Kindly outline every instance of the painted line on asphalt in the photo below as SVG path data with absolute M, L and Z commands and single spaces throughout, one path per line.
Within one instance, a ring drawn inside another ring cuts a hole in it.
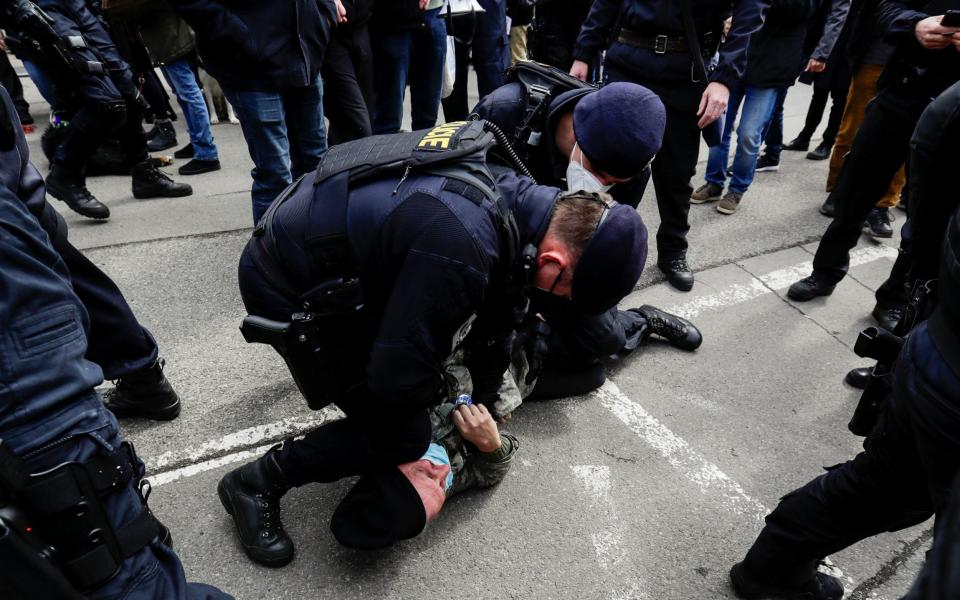
M 762 527 L 766 516 L 770 511 L 764 504 L 748 495 L 741 486 L 727 475 L 716 465 L 697 452 L 682 438 L 676 434 L 638 404 L 623 394 L 615 383 L 608 380 L 589 396 L 595 397 L 642 440 L 670 463 L 678 472 L 696 485 L 706 495 L 719 495 L 731 511 L 755 521 Z M 821 570 L 842 580 L 848 593 L 856 587 L 856 583 L 826 557 Z
M 590 498 L 592 513 L 601 515 L 603 521 L 608 525 L 590 535 L 599 564 L 608 575 L 610 580 L 618 583 L 609 591 L 611 600 L 623 600 L 646 599 L 650 597 L 644 591 L 644 585 L 626 562 L 627 553 L 623 548 L 624 532 L 611 495 L 611 481 L 609 465 L 571 465 L 571 469 Z
M 156 473 L 147 477 L 152 487 L 156 487 L 241 461 L 249 460 L 259 457 L 274 445 L 270 443 L 259 447 L 230 454 L 192 464 L 182 467 Z
M 809 275 L 812 271 L 812 261 L 805 261 L 794 265 L 756 276 L 748 284 L 735 284 L 712 294 L 701 296 L 667 309 L 668 311 L 688 319 L 695 317 L 706 311 L 714 311 L 748 301 L 767 294 L 787 288 L 793 283 Z M 856 249 L 850 253 L 850 266 L 854 267 L 866 264 L 883 258 L 894 259 L 898 253 L 897 249 L 886 245 L 880 245 Z

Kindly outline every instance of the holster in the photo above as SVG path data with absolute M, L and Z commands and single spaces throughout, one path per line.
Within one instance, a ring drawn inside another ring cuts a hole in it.
M 15 561 L 38 572 L 54 571 L 60 575 L 46 582 L 60 588 L 65 580 L 75 589 L 74 595 L 30 593 L 27 597 L 71 598 L 105 584 L 119 572 L 123 562 L 153 541 L 163 537 L 165 530 L 148 509 L 141 491 L 142 509 L 133 520 L 118 529 L 112 526 L 104 502 L 109 495 L 126 489 L 131 481 L 141 481 L 142 467 L 131 444 L 124 442 L 114 453 L 94 455 L 84 462 L 67 462 L 42 472 L 28 475 L 24 464 L 0 439 L 0 463 L 5 464 L 0 476 L 0 487 L 6 500 L 0 519 L 3 523 L 0 529 L 0 552 L 20 555 Z M 149 485 L 141 482 L 141 489 Z M 3 560 L 5 570 L 8 563 Z

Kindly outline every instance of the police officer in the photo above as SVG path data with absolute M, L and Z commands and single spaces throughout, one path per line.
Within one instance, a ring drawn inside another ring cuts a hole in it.
M 665 104 L 667 113 L 663 144 L 651 167 L 661 220 L 657 235 L 658 265 L 673 286 L 684 291 L 692 289 L 694 277 L 686 261 L 690 180 L 695 172 L 701 132 L 724 114 L 731 89 L 744 74 L 748 39 L 762 24 L 762 6 L 768 4 L 765 0 L 623 0 L 595 0 L 582 27 L 573 54 L 575 59 L 570 73 L 586 81 L 590 64 L 605 49 L 604 69 L 607 80 L 636 82 L 653 90 Z M 711 57 L 719 45 L 724 22 L 733 4 L 733 25 L 719 51 L 719 64 L 709 75 L 709 82 L 703 80 L 698 68 L 704 57 Z M 712 130 L 715 143 L 719 143 L 719 131 Z
M 68 103 L 72 113 L 64 134 L 52 155 L 51 171 L 46 180 L 47 191 L 81 215 L 96 219 L 109 218 L 109 209 L 95 198 L 85 185 L 86 162 L 113 132 L 117 134 L 132 176 L 132 191 L 135 198 L 176 197 L 191 195 L 192 189 L 189 185 L 176 183 L 159 171 L 148 155 L 142 124 L 143 102 L 128 66 L 121 58 L 104 25 L 91 13 L 84 0 L 41 0 L 36 4 L 44 13 L 37 12 L 27 0 L 8 0 L 4 7 L 8 16 L 6 25 L 18 33 L 29 35 L 43 31 L 42 21 L 51 31 L 40 35 L 36 41 L 44 57 L 38 65 L 55 83 L 58 98 Z M 63 57 L 63 61 L 51 60 L 51 56 Z
M 540 109 L 529 85 L 523 81 L 545 67 L 527 63 L 514 67 L 519 80 L 503 86 L 483 98 L 474 109 L 474 114 L 497 125 L 507 135 L 538 183 L 570 190 L 607 191 L 620 203 L 635 207 L 640 203 L 649 175 L 649 165 L 659 149 L 664 129 L 665 112 L 662 102 L 649 90 L 633 83 L 614 83 L 600 88 L 584 85 L 546 96 L 546 108 Z M 599 359 L 616 354 L 627 354 L 654 334 L 666 339 L 677 348 L 692 351 L 701 345 L 702 337 L 698 329 L 688 321 L 649 305 L 624 311 L 613 309 L 601 315 L 568 315 L 552 324 L 551 353 L 534 394 L 542 398 L 584 393 L 602 384 L 605 378 L 604 369 Z
M 924 225 L 919 232 L 924 248 L 940 242 L 941 252 L 929 262 L 939 263 L 938 301 L 931 317 L 909 334 L 896 360 L 883 413 L 864 442 L 865 451 L 786 496 L 766 520 L 766 525 L 742 562 L 731 569 L 733 588 L 742 598 L 780 597 L 837 600 L 844 594 L 840 581 L 814 570 L 819 560 L 866 537 L 919 524 L 944 509 L 952 481 L 960 471 L 960 445 L 956 434 L 960 429 L 960 211 L 955 212 L 944 232 L 942 204 L 951 204 L 955 210 L 958 202 L 944 202 L 953 184 L 950 179 L 929 168 L 938 164 L 944 171 L 956 165 L 957 151 L 951 135 L 960 127 L 960 84 L 955 84 L 949 91 L 934 101 L 921 118 L 917 130 L 925 139 L 920 152 L 911 154 L 911 188 L 910 209 Z M 943 530 L 938 517 L 934 543 L 942 543 Z
M 0 147 L 0 185 L 14 194 L 27 208 L 47 234 L 53 247 L 61 256 L 69 273 L 74 291 L 83 303 L 90 320 L 86 359 L 100 366 L 106 378 L 116 380 L 116 387 L 109 393 L 107 404 L 116 416 L 138 416 L 161 420 L 175 419 L 180 413 L 180 399 L 163 373 L 163 361 L 159 358 L 157 344 L 151 333 L 139 323 L 116 284 L 68 241 L 67 225 L 46 199 L 43 179 L 29 159 L 29 150 L 9 94 L 0 86 L 0 130 L 5 141 Z
M 432 130 L 367 138 L 332 147 L 315 173 L 308 174 L 273 203 L 242 254 L 239 273 L 241 296 L 250 315 L 243 329 L 251 341 L 251 323 L 266 329 L 264 318 L 283 323 L 281 340 L 271 342 L 284 358 L 309 405 L 315 409 L 334 401 L 347 418 L 331 422 L 226 475 L 220 482 L 219 496 L 236 524 L 243 547 L 255 561 L 272 566 L 287 564 L 294 546 L 279 522 L 279 499 L 291 487 L 359 474 L 375 475 L 424 456 L 432 434 L 428 409 L 450 395 L 440 366 L 455 348 L 463 348 L 475 399 L 495 395 L 510 360 L 509 352 L 516 323 L 555 304 L 572 305 L 586 313 L 604 313 L 632 290 L 641 272 L 646 253 L 644 225 L 636 211 L 601 194 L 561 194 L 554 188 L 539 186 L 506 168 L 488 168 L 484 159 L 492 139 L 479 122 L 440 125 Z M 383 543 L 418 534 L 423 522 L 411 522 Z M 379 503 L 368 505 L 365 515 L 391 509 Z
M 0 584 L 4 598 L 66 597 L 152 599 L 223 599 L 231 597 L 210 586 L 187 583 L 180 562 L 173 550 L 164 543 L 165 530 L 148 511 L 142 492 L 144 467 L 130 445 L 121 441 L 116 420 L 103 406 L 94 388 L 103 381 L 99 367 L 86 359 L 88 315 L 71 286 L 70 274 L 63 260 L 24 203 L 0 185 L 0 344 L 0 501 L 5 507 L 0 522 L 0 551 L 5 555 Z M 50 577 L 31 581 L 20 568 L 15 571 L 8 551 L 14 540 L 24 541 L 15 560 L 55 570 L 66 581 L 63 592 L 51 596 L 35 590 L 51 583 Z M 26 521 L 8 521 L 12 508 L 26 516 Z M 24 550 L 31 544 L 51 547 L 41 554 Z M 14 141 L 6 131 L 1 142 L 7 149 Z

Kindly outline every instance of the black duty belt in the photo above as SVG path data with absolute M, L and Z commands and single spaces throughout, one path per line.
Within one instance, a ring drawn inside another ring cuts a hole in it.
M 650 50 L 657 54 L 678 53 L 687 53 L 691 50 L 685 37 L 679 36 L 674 37 L 666 35 L 645 35 L 621 27 L 617 41 L 638 48 Z M 707 32 L 702 38 L 702 49 L 712 48 L 712 34 Z

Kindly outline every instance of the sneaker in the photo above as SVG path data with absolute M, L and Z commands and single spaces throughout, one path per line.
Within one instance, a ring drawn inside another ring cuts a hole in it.
M 183 147 L 177 150 L 173 154 L 174 158 L 181 159 L 194 158 L 194 148 L 192 143 L 188 143 Z
M 779 163 L 779 158 L 774 158 L 764 153 L 758 160 L 755 170 L 755 172 L 775 172 L 779 171 L 780 161 Z
M 887 239 L 892 237 L 894 232 L 891 221 L 888 208 L 873 208 L 868 214 L 867 219 L 864 225 L 864 231 L 873 237 Z
M 719 200 L 723 191 L 722 187 L 714 183 L 707 182 L 691 194 L 690 201 L 691 204 L 701 204 L 712 201 Z
M 738 563 L 730 570 L 730 577 L 731 585 L 737 597 L 749 600 L 760 600 L 766 598 L 781 598 L 785 600 L 840 600 L 844 593 L 844 588 L 839 579 L 818 571 L 814 571 L 810 578 L 805 582 L 793 585 L 781 582 L 769 582 L 761 580 L 753 574 L 748 572 L 742 563 Z
M 730 215 L 734 214 L 737 210 L 740 203 L 743 197 L 743 193 L 728 191 L 719 202 L 716 208 L 717 211 L 723 214 Z
M 165 362 L 161 357 L 153 365 L 122 377 L 117 381 L 114 389 L 103 393 L 104 405 L 117 417 L 140 417 L 156 420 L 167 421 L 175 419 L 180 414 L 181 408 L 179 397 L 163 373 Z
M 193 159 L 178 169 L 178 173 L 182 176 L 187 176 L 200 174 L 219 170 L 221 167 L 219 160 L 211 160 Z

